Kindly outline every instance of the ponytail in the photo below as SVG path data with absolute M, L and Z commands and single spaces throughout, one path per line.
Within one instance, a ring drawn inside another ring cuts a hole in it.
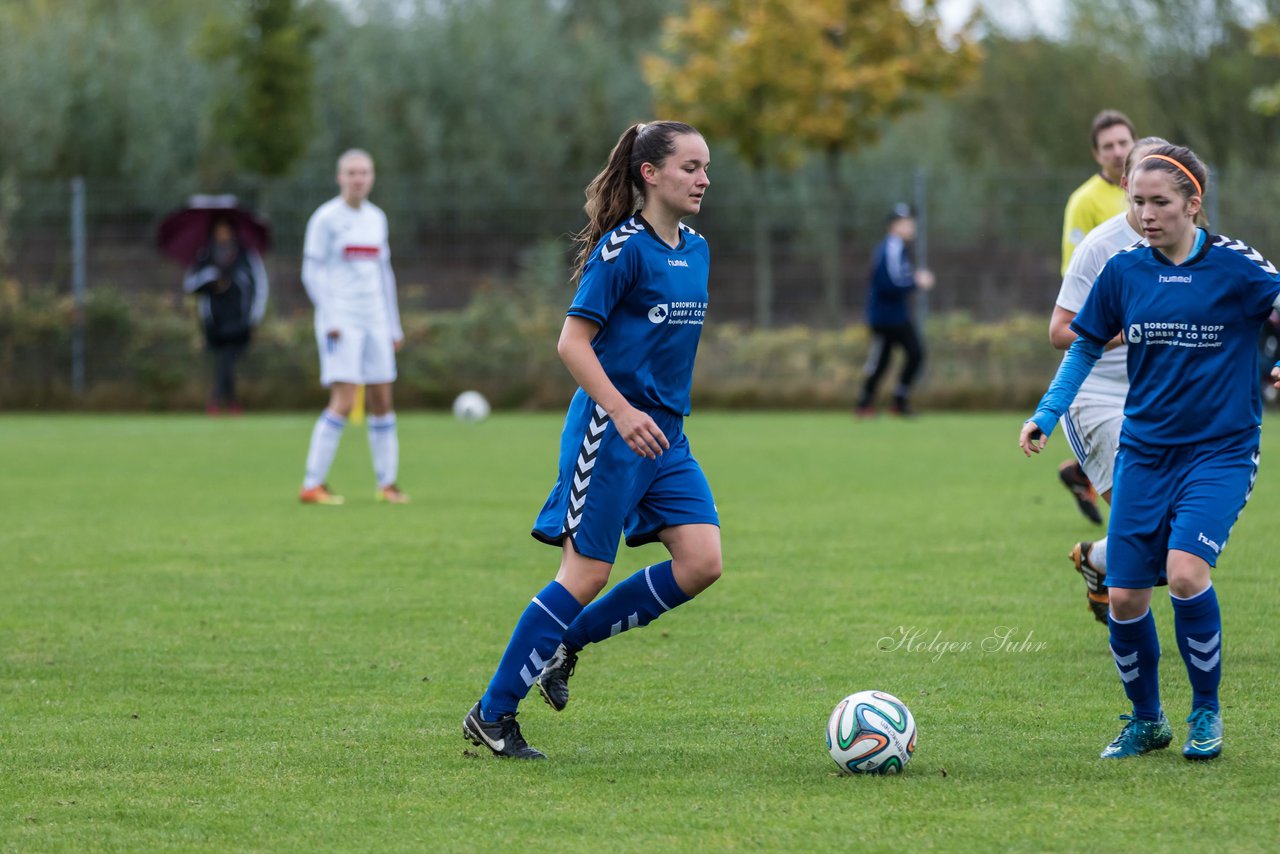
M 635 124 L 625 130 L 613 148 L 605 166 L 588 185 L 585 191 L 586 201 L 584 207 L 589 223 L 574 237 L 577 248 L 572 280 L 576 281 L 580 276 L 596 244 L 605 233 L 636 210 L 636 197 L 638 188 L 634 187 L 629 174 L 631 157 L 635 141 L 643 125 Z

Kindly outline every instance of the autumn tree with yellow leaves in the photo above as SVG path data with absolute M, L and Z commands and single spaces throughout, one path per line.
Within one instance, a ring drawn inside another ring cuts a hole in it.
M 707 137 L 732 144 L 757 179 L 754 231 L 756 251 L 756 324 L 772 325 L 772 277 L 767 179 L 772 170 L 791 170 L 813 155 L 826 158 L 833 199 L 842 193 L 839 164 L 846 153 L 875 141 L 884 122 L 917 106 L 924 95 L 956 87 L 969 78 L 980 62 L 980 53 L 969 27 L 944 40 L 935 0 L 925 0 L 917 14 L 904 10 L 899 0 L 690 0 L 685 12 L 669 17 L 664 24 L 663 53 L 646 58 L 645 73 L 654 90 L 658 113 L 695 124 Z M 824 288 L 832 318 L 839 315 L 841 286 L 836 205 L 832 205 L 830 249 L 824 269 Z

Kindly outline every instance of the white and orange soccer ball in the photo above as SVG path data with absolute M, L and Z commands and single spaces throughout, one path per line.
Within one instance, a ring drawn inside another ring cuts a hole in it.
M 827 746 L 831 756 L 843 773 L 860 774 L 899 774 L 911 758 L 916 746 L 916 724 L 911 712 L 901 700 L 883 691 L 868 690 L 855 693 L 841 700 L 832 713 L 827 724 Z

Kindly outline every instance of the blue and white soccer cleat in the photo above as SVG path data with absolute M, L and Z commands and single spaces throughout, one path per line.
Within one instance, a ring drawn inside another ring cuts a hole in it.
M 1183 748 L 1183 756 L 1190 760 L 1211 760 L 1221 754 L 1223 745 L 1223 731 L 1221 714 L 1207 707 L 1201 707 L 1194 710 L 1187 719 L 1189 726 L 1188 736 Z
M 1119 719 L 1128 721 L 1119 735 L 1100 754 L 1101 758 L 1125 758 L 1142 755 L 1149 752 L 1168 747 L 1172 740 L 1172 732 L 1167 719 L 1163 713 L 1157 721 L 1140 720 L 1130 715 L 1121 715 Z

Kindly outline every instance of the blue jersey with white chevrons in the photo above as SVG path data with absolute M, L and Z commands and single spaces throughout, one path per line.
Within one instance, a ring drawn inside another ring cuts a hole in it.
M 1131 385 L 1126 401 L 1122 437 L 1149 445 L 1171 446 L 1203 442 L 1256 427 L 1262 423 L 1257 342 L 1260 328 L 1280 294 L 1280 279 L 1276 267 L 1247 245 L 1225 236 L 1208 235 L 1200 249 L 1180 265 L 1174 265 L 1163 254 L 1144 243 L 1120 251 L 1108 261 L 1071 328 L 1078 334 L 1103 344 L 1123 330 L 1128 344 L 1127 365 Z
M 601 326 L 591 345 L 610 380 L 629 403 L 641 409 L 662 408 L 681 416 L 689 414 L 693 366 L 708 303 L 709 252 L 706 241 L 695 231 L 681 223 L 679 245 L 671 248 L 638 213 L 605 235 L 596 245 L 584 268 L 576 294 L 567 314 L 584 318 Z

